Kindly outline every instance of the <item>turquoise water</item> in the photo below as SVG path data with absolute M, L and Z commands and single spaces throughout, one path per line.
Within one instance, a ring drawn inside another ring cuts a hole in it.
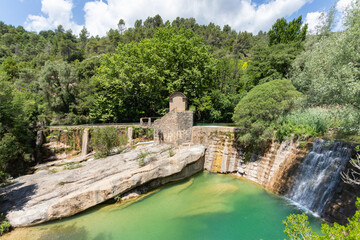
M 242 239 L 246 240 L 257 239 L 284 239 L 282 220 L 292 213 L 300 213 L 301 211 L 292 206 L 284 199 L 268 192 L 257 185 L 247 181 L 229 176 L 203 173 L 186 181 L 162 187 L 155 193 L 149 195 L 135 202 L 100 206 L 68 219 L 33 227 L 16 230 L 12 235 L 13 239 L 39 239 L 43 240 L 64 239 L 73 240 L 86 239 L 99 240 L 128 239 L 170 239 L 174 240 L 187 239 Z M 318 230 L 320 226 L 320 219 L 310 218 L 313 229 Z

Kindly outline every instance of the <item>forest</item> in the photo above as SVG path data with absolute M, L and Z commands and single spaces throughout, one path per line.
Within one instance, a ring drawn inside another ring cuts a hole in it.
M 260 151 L 274 138 L 280 141 L 291 136 L 303 139 L 317 136 L 346 138 L 357 142 L 360 129 L 360 57 L 358 49 L 360 45 L 360 6 L 358 2 L 346 13 L 345 28 L 342 32 L 332 32 L 334 10 L 324 16 L 324 24 L 319 27 L 316 34 L 309 34 L 301 16 L 291 21 L 279 18 L 269 31 L 256 33 L 238 32 L 227 25 L 222 28 L 214 24 L 199 25 L 194 18 L 177 18 L 171 22 L 162 20 L 161 16 L 148 17 L 145 21 L 137 20 L 133 27 L 126 28 L 124 20 L 119 20 L 118 29 L 110 29 L 105 37 L 91 36 L 84 26 L 78 37 L 60 25 L 53 31 L 29 32 L 20 26 L 16 27 L 0 22 L 0 177 L 3 182 L 9 177 L 25 173 L 28 167 L 36 163 L 35 145 L 37 129 L 42 126 L 99 123 L 137 122 L 139 118 L 147 116 L 156 117 L 166 114 L 168 106 L 168 96 L 175 91 L 183 92 L 188 98 L 190 110 L 194 111 L 196 123 L 233 123 L 241 129 L 238 141 L 252 151 Z

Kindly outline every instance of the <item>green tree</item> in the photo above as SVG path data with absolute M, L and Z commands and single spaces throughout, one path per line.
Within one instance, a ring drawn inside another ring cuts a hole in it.
M 360 57 L 358 53 L 358 47 L 360 44 L 360 4 L 358 0 L 346 14 L 346 24 L 347 28 L 344 32 L 336 33 L 323 37 L 316 43 L 309 41 L 306 47 L 306 51 L 299 55 L 293 64 L 292 79 L 298 90 L 306 94 L 309 103 L 313 105 L 334 104 L 349 104 L 357 108 L 360 106 L 360 78 L 359 67 Z
M 302 28 L 302 16 L 300 16 L 296 19 L 291 20 L 293 21 L 287 22 L 285 18 L 278 19 L 272 27 L 270 31 L 268 32 L 270 41 L 269 40 L 270 45 L 272 45 L 282 43 L 288 43 L 298 41 L 304 41 L 306 37 L 307 28 L 307 24 L 305 24 Z
M 118 23 L 118 30 L 121 35 L 123 34 L 126 29 L 125 25 L 125 21 L 122 19 L 120 19 Z
M 17 63 L 16 62 L 13 58 L 9 56 L 5 60 L 2 64 L 2 68 L 3 68 L 10 78 L 14 78 L 18 77 L 19 68 Z
M 242 98 L 236 107 L 233 117 L 233 121 L 241 130 L 239 141 L 243 143 L 246 147 L 264 145 L 273 136 L 274 128 L 273 123 L 278 117 L 288 112 L 292 109 L 294 101 L 297 98 L 301 95 L 290 82 L 290 80 L 273 80 L 273 81 L 256 86 Z
M 275 79 L 288 78 L 290 73 L 292 64 L 295 60 L 297 55 L 300 54 L 303 49 L 303 45 L 298 42 L 291 42 L 293 43 L 285 44 L 282 43 L 270 46 L 264 45 L 257 45 L 254 49 L 247 68 L 246 71 L 241 80 L 245 90 L 248 91 L 252 89 L 256 85 L 271 81 Z
M 0 181 L 4 181 L 8 172 L 11 176 L 16 176 L 25 170 L 25 161 L 30 162 L 32 158 L 34 143 L 34 133 L 29 129 L 30 125 L 34 119 L 30 117 L 32 115 L 30 106 L 32 103 L 32 99 L 28 98 L 24 99 L 25 97 L 22 93 L 14 89 L 13 85 L 0 76 L 0 156 Z
M 60 113 L 68 113 L 70 109 L 70 105 L 75 102 L 75 95 L 74 95 L 76 83 L 76 76 L 74 71 L 72 67 L 68 64 L 64 62 L 60 63 L 56 63 L 49 61 L 45 63 L 45 66 L 41 70 L 39 80 L 40 92 L 44 98 L 46 105 L 49 110 Z
M 90 35 L 90 34 L 85 26 L 84 26 L 81 31 L 79 35 L 81 46 L 79 46 L 83 49 L 85 48 L 87 41 Z
M 143 40 L 139 43 L 134 42 L 124 45 L 120 43 L 116 54 L 105 56 L 102 66 L 99 68 L 99 72 L 92 81 L 94 88 L 94 105 L 90 110 L 90 116 L 98 121 L 137 121 L 139 117 L 146 115 L 151 116 L 158 115 L 165 112 L 164 111 L 167 106 L 167 101 L 166 97 L 175 91 L 182 91 L 190 100 L 190 104 L 192 104 L 193 99 L 202 97 L 207 90 L 214 86 L 213 75 L 215 71 L 215 60 L 208 52 L 207 48 L 201 40 L 190 30 L 179 30 L 170 26 L 167 26 L 158 30 L 153 38 Z

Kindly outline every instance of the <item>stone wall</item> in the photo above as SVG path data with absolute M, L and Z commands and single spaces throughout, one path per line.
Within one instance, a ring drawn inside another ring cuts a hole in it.
M 126 135 L 127 139 L 127 145 L 131 145 L 141 141 L 148 141 L 153 140 L 153 134 L 149 135 L 151 128 L 149 128 L 137 125 L 135 126 L 115 125 L 113 126 L 110 125 L 106 126 L 79 126 L 57 127 L 51 127 L 47 129 L 38 131 L 37 136 L 37 158 L 39 162 L 44 162 L 69 158 L 79 155 L 84 156 L 93 150 L 91 146 L 91 139 L 94 137 L 92 133 L 97 129 L 105 127 L 114 127 L 119 133 L 119 135 Z
M 297 141 L 287 140 L 280 144 L 276 142 L 272 142 L 264 155 L 253 155 L 249 162 L 242 164 L 238 170 L 239 174 L 248 179 L 253 181 L 278 194 L 285 194 L 291 187 L 293 182 L 294 174 L 300 164 L 308 152 L 307 148 L 300 148 Z
M 227 173 L 236 174 L 259 184 L 265 188 L 277 194 L 286 196 L 292 188 L 295 181 L 296 172 L 303 160 L 313 148 L 313 139 L 300 143 L 297 141 L 288 140 L 281 143 L 276 142 L 272 142 L 263 155 L 258 155 L 252 154 L 249 160 L 245 162 L 246 153 L 236 141 L 236 135 L 239 129 L 232 127 L 200 126 L 196 126 L 192 128 L 192 143 L 205 145 L 207 149 L 205 155 L 204 169 L 210 172 L 219 173 Z M 342 182 L 338 185 L 336 193 L 327 206 L 323 216 L 326 221 L 345 224 L 348 218 L 354 215 L 356 209 L 355 205 L 356 199 L 360 194 L 360 186 L 352 186 Z
M 204 169 L 211 172 L 228 173 L 232 173 L 237 172 L 237 168 L 241 163 L 243 158 L 240 150 L 236 141 L 236 133 L 240 130 L 233 127 L 223 127 L 201 126 L 196 126 L 192 128 L 192 143 L 205 145 L 207 148 L 205 159 Z
M 235 173 L 255 182 L 272 191 L 284 194 L 289 187 L 293 173 L 301 162 L 303 158 L 307 153 L 307 150 L 299 148 L 297 142 L 290 141 L 286 141 L 281 144 L 273 141 L 264 155 L 254 155 L 253 153 L 248 163 L 245 158 L 246 153 L 236 139 L 236 135 L 240 130 L 235 127 L 197 126 L 192 128 L 192 144 L 204 144 L 207 148 L 204 169 L 211 172 L 226 173 Z
M 179 112 L 174 112 L 174 111 L 167 114 L 160 119 L 159 119 L 154 122 L 154 141 L 157 143 L 164 143 L 179 144 L 186 143 L 191 141 L 191 131 L 193 124 L 193 111 Z

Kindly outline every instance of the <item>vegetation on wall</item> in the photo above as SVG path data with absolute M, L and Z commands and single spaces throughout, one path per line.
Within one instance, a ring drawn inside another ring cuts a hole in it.
M 102 127 L 100 128 L 92 129 L 90 133 L 90 148 L 94 149 L 96 152 L 95 158 L 107 157 L 115 148 L 119 148 L 127 143 L 127 135 L 122 128 L 110 127 Z

